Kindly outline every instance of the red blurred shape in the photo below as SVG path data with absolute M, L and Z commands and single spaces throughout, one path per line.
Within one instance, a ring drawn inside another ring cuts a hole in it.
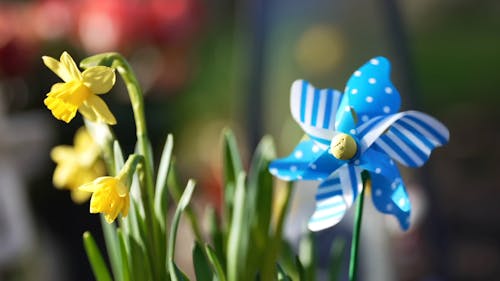
M 78 18 L 78 30 L 79 38 L 83 46 L 88 52 L 95 53 L 109 51 L 118 51 L 125 52 L 133 47 L 139 42 L 144 39 L 144 5 L 142 1 L 124 0 L 84 0 L 78 9 L 79 13 Z

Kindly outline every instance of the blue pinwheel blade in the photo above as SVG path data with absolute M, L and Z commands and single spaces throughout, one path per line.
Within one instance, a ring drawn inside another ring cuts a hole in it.
M 338 91 L 333 89 L 317 89 L 308 82 L 304 80 L 297 80 L 292 84 L 291 91 L 290 104 L 292 115 L 298 124 L 302 127 L 306 134 L 314 140 L 325 145 L 329 145 L 334 133 L 335 125 L 335 118 L 342 94 Z
M 382 115 L 386 115 L 398 112 L 401 104 L 401 99 L 398 91 L 390 80 L 390 63 L 385 57 L 377 57 L 372 59 L 357 70 L 353 74 L 347 82 L 346 88 L 339 109 L 345 109 L 351 106 L 357 114 L 359 125 L 369 120 L 374 117 Z M 343 110 L 339 110 L 336 117 L 340 125 L 344 124 L 344 119 L 350 116 Z
M 449 139 L 449 131 L 444 125 L 429 115 L 416 111 L 408 111 L 384 117 L 378 117 L 373 119 L 358 127 L 358 136 L 363 150 L 373 147 L 388 154 L 389 156 L 405 166 L 414 167 L 422 166 L 429 158 L 432 150 L 447 143 Z
M 304 140 L 299 143 L 291 154 L 287 157 L 275 160 L 270 163 L 269 170 L 273 175 L 283 180 L 289 181 L 300 180 L 321 180 L 329 176 L 333 171 L 334 169 L 343 164 L 324 149 L 326 148 L 319 145 L 313 140 Z
M 319 185 L 316 195 L 316 208 L 308 223 L 308 228 L 312 231 L 319 231 L 335 225 L 343 218 L 347 210 L 354 202 L 362 188 L 362 180 L 360 174 L 361 170 L 353 165 L 346 164 L 342 166 Z
M 403 182 L 396 164 L 385 153 L 378 151 L 373 147 L 365 152 L 361 158 L 361 162 L 360 167 L 368 171 L 370 175 L 372 194 L 372 200 L 376 209 L 383 213 L 392 215 L 396 217 L 402 229 L 406 231 L 410 225 L 410 220 L 411 204 Z

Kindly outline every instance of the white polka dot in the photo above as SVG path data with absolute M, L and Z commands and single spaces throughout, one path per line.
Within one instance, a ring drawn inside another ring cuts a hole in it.
M 384 113 L 390 113 L 390 107 L 388 106 L 384 106 L 383 109 Z
M 393 207 L 392 204 L 387 204 L 386 207 L 387 211 L 392 211 Z
M 317 167 L 316 164 L 311 164 L 310 167 L 311 169 L 316 170 Z
M 276 175 L 278 174 L 278 169 L 274 168 L 271 168 L 270 171 L 271 174 Z
M 368 81 L 370 84 L 375 84 L 376 83 L 376 79 L 374 78 L 369 78 Z
M 297 171 L 298 167 L 297 169 L 297 166 L 293 165 L 295 166 L 290 166 L 290 171 L 294 172 Z
M 300 150 L 296 151 L 294 154 L 295 158 L 299 159 L 302 158 L 303 154 L 304 153 Z
M 355 166 L 356 165 L 359 165 L 360 164 L 360 160 L 358 159 L 354 161 Z
M 298 174 L 297 179 L 301 180 L 303 178 L 300 174 L 299 176 Z
M 286 181 L 290 181 L 291 177 L 290 179 L 290 176 L 282 176 L 281 178 Z
M 351 91 L 351 95 L 352 94 L 354 95 L 358 93 L 358 89 L 352 89 Z
M 380 174 L 382 170 L 380 169 L 382 168 L 376 168 L 375 171 L 376 174 Z
M 391 189 L 394 189 L 392 190 L 396 189 L 396 188 L 398 184 L 395 182 L 394 181 L 391 185 Z
M 349 106 L 345 106 L 344 110 L 347 112 L 350 112 L 351 111 L 351 107 Z
M 359 77 L 362 75 L 362 72 L 358 70 L 354 72 L 354 76 Z
M 367 115 L 363 115 L 361 118 L 362 121 L 365 122 L 369 120 L 369 116 Z
M 377 196 L 381 196 L 382 192 L 382 190 L 380 189 L 376 189 L 375 194 Z
M 385 89 L 385 93 L 390 94 L 392 94 L 393 90 L 391 87 L 386 87 Z
M 371 103 L 373 102 L 373 97 L 369 96 L 366 97 L 366 102 Z
M 312 149 L 311 149 L 313 153 L 315 153 L 319 152 L 320 149 L 319 146 L 315 145 L 313 145 Z
M 372 65 L 378 65 L 379 63 L 380 62 L 376 59 L 371 59 L 370 62 Z
M 322 179 L 323 181 L 323 177 L 318 177 L 317 180 L 321 181 Z
M 404 207 L 404 206 L 406 203 L 406 199 L 405 198 L 401 198 L 398 203 L 400 207 Z
M 356 130 L 355 129 L 351 129 L 350 132 L 353 136 L 354 135 L 356 134 Z
M 394 161 L 392 159 L 389 161 L 390 165 L 394 165 Z

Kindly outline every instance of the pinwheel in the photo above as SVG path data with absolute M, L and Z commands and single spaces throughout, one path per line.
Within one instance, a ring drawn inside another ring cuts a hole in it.
M 338 223 L 363 189 L 361 173 L 366 170 L 371 182 L 371 194 L 374 205 L 380 212 L 395 216 L 404 230 L 408 230 L 411 206 L 407 191 L 395 162 L 410 167 L 419 167 L 427 161 L 432 150 L 448 142 L 449 132 L 445 126 L 429 115 L 416 111 L 398 112 L 401 104 L 401 99 L 399 93 L 390 80 L 390 63 L 385 57 L 375 57 L 354 72 L 348 81 L 344 93 L 331 89 L 317 89 L 305 80 L 296 80 L 291 87 L 291 112 L 294 119 L 301 127 L 308 137 L 303 139 L 288 157 L 273 161 L 269 167 L 270 173 L 285 181 L 308 180 L 320 180 L 316 195 L 316 208 L 308 224 L 310 230 L 317 231 L 330 227 Z

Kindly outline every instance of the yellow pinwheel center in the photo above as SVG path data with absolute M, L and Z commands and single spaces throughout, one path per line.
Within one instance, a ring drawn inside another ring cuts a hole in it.
M 339 133 L 332 139 L 331 144 L 330 153 L 338 159 L 343 160 L 348 160 L 352 159 L 355 155 L 357 151 L 357 146 L 356 142 L 352 136 L 343 133 Z

